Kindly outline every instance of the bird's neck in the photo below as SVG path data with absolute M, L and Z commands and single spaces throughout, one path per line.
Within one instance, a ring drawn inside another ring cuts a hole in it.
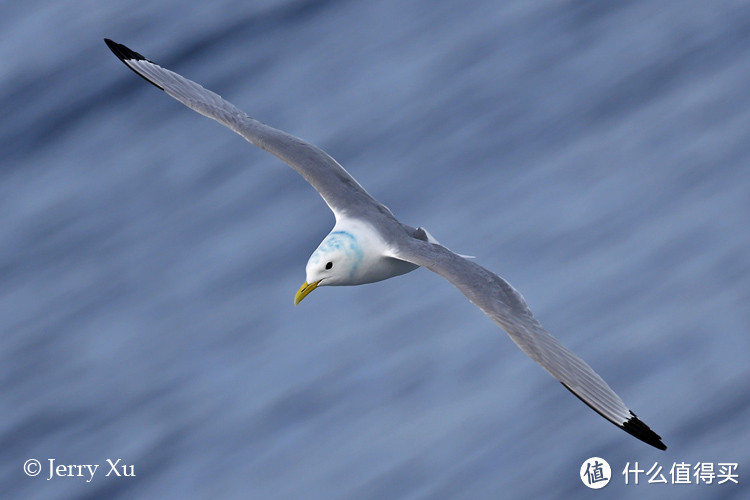
M 357 255 L 358 264 L 352 276 L 353 284 L 362 284 L 380 281 L 409 272 L 418 266 L 390 257 L 389 247 L 377 230 L 368 223 L 354 219 L 344 219 L 337 222 L 327 238 L 344 238 L 349 240 L 352 249 Z

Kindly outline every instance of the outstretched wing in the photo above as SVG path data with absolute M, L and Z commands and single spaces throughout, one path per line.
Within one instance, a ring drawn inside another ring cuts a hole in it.
M 140 76 L 190 108 L 226 126 L 253 144 L 276 156 L 302 175 L 319 193 L 337 218 L 344 215 L 355 216 L 363 212 L 375 211 L 390 214 L 387 208 L 374 199 L 337 161 L 317 147 L 289 134 L 266 125 L 250 117 L 217 94 L 178 74 L 163 68 L 121 44 L 105 39 L 106 44 L 119 59 Z
M 535 318 L 522 297 L 513 287 L 500 277 L 473 262 L 454 253 L 440 245 L 415 239 L 411 239 L 394 249 L 394 257 L 422 266 L 444 277 L 460 290 L 466 297 L 506 331 L 514 342 L 528 355 L 563 384 L 570 391 L 600 415 L 637 438 L 661 450 L 667 449 L 660 437 L 630 411 L 621 399 L 590 366 L 565 347 L 542 327 Z

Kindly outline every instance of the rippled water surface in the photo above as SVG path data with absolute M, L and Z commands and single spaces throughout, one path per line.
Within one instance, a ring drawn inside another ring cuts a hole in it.
M 433 1 L 79 2 L 3 2 L 0 77 L 0 332 L 0 474 L 3 494 L 11 498 L 585 498 L 590 494 L 577 475 L 587 457 L 604 457 L 613 468 L 609 498 L 684 497 L 673 485 L 624 485 L 625 463 L 662 464 L 667 481 L 672 463 L 738 462 L 740 484 L 688 486 L 692 498 L 743 498 L 750 480 L 750 306 L 750 9 L 746 2 L 561 2 Z M 427 227 L 440 241 L 505 277 L 522 292 L 541 323 L 594 367 L 670 448 L 660 453 L 614 427 L 571 396 L 447 282 L 425 270 L 370 286 L 319 289 L 296 308 L 291 304 L 309 256 L 334 220 L 315 192 L 288 167 L 216 124 L 188 110 L 129 72 L 105 47 L 102 37 L 114 39 L 218 92 L 258 118 L 324 147 L 404 222 Z M 94 477 L 49 477 L 49 458 L 57 464 L 100 464 Z M 106 477 L 107 459 L 134 466 L 135 477 Z M 26 477 L 24 461 L 40 459 L 40 476 Z

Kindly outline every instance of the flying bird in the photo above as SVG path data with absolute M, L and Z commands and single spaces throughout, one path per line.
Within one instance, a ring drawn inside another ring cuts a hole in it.
M 453 252 L 435 240 L 426 230 L 401 223 L 388 208 L 374 198 L 333 158 L 317 147 L 298 138 L 257 121 L 215 93 L 184 77 L 160 66 L 121 44 L 105 39 L 112 52 L 133 71 L 186 106 L 224 125 L 254 145 L 276 156 L 296 171 L 315 188 L 334 214 L 336 224 L 309 258 L 306 267 L 306 280 L 295 294 L 295 306 L 315 289 L 323 286 L 356 285 L 375 282 L 407 273 L 419 267 L 424 267 L 444 277 L 504 330 L 521 349 L 593 410 L 631 435 L 661 450 L 667 449 L 660 437 L 636 416 L 600 376 L 586 363 L 549 334 L 534 317 L 522 296 L 505 280 L 466 257 Z

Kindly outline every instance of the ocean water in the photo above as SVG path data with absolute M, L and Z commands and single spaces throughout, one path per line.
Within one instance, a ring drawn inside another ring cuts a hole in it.
M 579 480 L 579 467 L 588 457 L 603 457 L 612 467 L 608 498 L 747 498 L 750 461 L 750 8 L 746 2 L 568 2 L 424 1 L 81 2 L 3 2 L 0 84 L 0 215 L 0 486 L 3 498 L 586 498 L 597 495 Z M 425 270 L 362 287 L 321 289 L 293 307 L 307 258 L 334 222 L 314 190 L 282 163 L 146 84 L 118 61 L 102 42 L 107 36 L 223 95 L 256 118 L 322 146 L 405 223 L 425 226 L 444 244 L 502 275 L 520 290 L 542 325 L 593 366 L 670 448 L 662 453 L 621 432 L 571 396 L 445 280 Z M 622 471 L 636 462 L 647 471 L 656 463 L 669 483 L 672 464 L 737 463 L 738 484 L 626 484 Z M 54 465 L 100 465 L 90 482 L 89 474 L 48 476 Z M 39 460 L 39 476 L 24 473 L 29 459 Z

